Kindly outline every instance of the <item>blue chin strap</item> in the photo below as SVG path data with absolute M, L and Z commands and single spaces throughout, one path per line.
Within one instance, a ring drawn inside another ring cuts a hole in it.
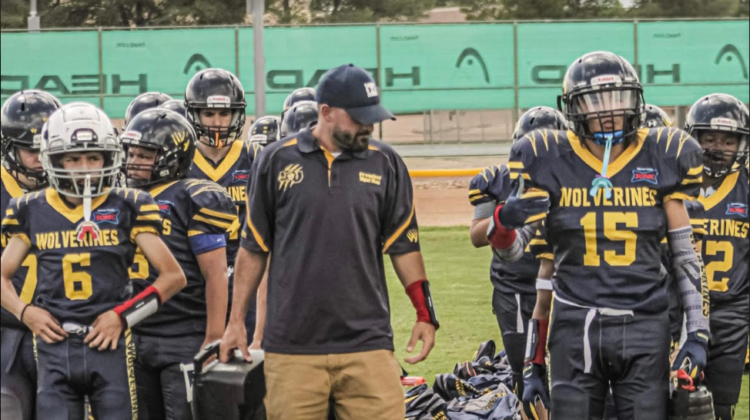
M 590 196 L 595 197 L 599 189 L 605 189 L 604 194 L 607 199 L 611 199 L 613 186 L 607 175 L 608 168 L 612 146 L 620 143 L 624 140 L 622 129 L 614 132 L 596 133 L 595 132 L 593 141 L 597 144 L 605 147 L 601 174 L 596 176 L 596 177 L 592 182 L 592 187 L 590 190 Z

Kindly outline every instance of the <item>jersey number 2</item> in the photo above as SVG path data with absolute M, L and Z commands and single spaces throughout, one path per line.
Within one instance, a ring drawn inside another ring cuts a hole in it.
M 638 228 L 638 217 L 636 212 L 605 212 L 603 215 L 603 231 L 606 238 L 613 242 L 624 242 L 624 254 L 618 254 L 612 250 L 604 250 L 604 260 L 611 266 L 628 266 L 634 262 L 636 258 L 636 247 L 637 237 L 636 233 L 629 230 L 622 230 L 618 229 L 618 225 L 623 225 L 627 228 Z M 584 265 L 589 266 L 600 266 L 601 260 L 597 246 L 597 213 L 593 212 L 589 212 L 584 215 L 580 222 L 584 229 L 585 239 L 585 246 L 586 252 L 584 256 Z
M 86 300 L 93 294 L 92 285 L 92 278 L 86 271 L 74 271 L 74 265 L 78 265 L 81 267 L 90 267 L 90 253 L 82 253 L 80 254 L 68 254 L 63 257 L 62 262 L 64 278 L 64 284 L 66 297 L 71 300 Z
M 707 278 L 709 286 L 709 290 L 719 292 L 724 292 L 728 290 L 729 277 L 723 277 L 719 279 L 715 279 L 717 271 L 725 273 L 731 269 L 734 255 L 734 249 L 732 244 L 728 241 L 713 241 L 707 240 L 705 243 L 705 256 L 716 256 L 719 252 L 723 253 L 723 259 L 719 261 L 713 261 L 707 264 L 705 268 Z

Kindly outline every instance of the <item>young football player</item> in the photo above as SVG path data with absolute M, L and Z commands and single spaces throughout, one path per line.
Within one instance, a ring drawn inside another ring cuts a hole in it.
M 23 194 L 45 188 L 46 181 L 39 157 L 39 145 L 43 126 L 51 114 L 60 107 L 59 101 L 49 93 L 36 90 L 29 90 L 16 93 L 7 99 L 0 112 L 1 118 L 0 136 L 2 143 L 2 201 L 0 215 L 4 214 L 12 198 L 20 198 Z M 3 308 L 0 314 L 1 335 L 1 377 L 0 396 L 2 400 L 3 417 L 14 420 L 27 420 L 33 418 L 37 384 L 37 369 L 33 348 L 33 337 L 30 330 Z M 34 255 L 30 253 L 12 278 L 14 288 L 24 303 L 31 303 L 36 284 L 37 261 Z M 9 239 L 3 234 L 0 250 L 4 249 Z
M 712 393 L 716 420 L 732 420 L 739 397 L 748 338 L 748 326 L 750 322 L 748 264 L 750 256 L 748 205 L 749 182 L 748 171 L 748 137 L 750 133 L 748 108 L 738 99 L 728 94 L 710 94 L 700 99 L 692 106 L 688 115 L 685 130 L 697 139 L 703 149 L 703 178 L 701 194 L 698 200 L 702 207 L 706 231 L 701 247 L 710 292 L 711 310 L 711 338 L 705 376 L 706 385 Z
M 51 187 L 12 200 L 1 226 L 11 239 L 2 256 L 2 306 L 34 333 L 39 375 L 36 416 L 41 419 L 67 418 L 80 419 L 84 417 L 84 398 L 88 396 L 95 419 L 136 419 L 138 411 L 132 361 L 134 356 L 130 328 L 157 311 L 158 307 L 185 286 L 185 277 L 175 259 L 158 236 L 161 226 L 158 206 L 148 194 L 128 189 L 110 189 L 120 171 L 122 149 L 110 120 L 102 111 L 92 105 L 78 102 L 66 105 L 51 115 L 41 134 L 41 161 Z M 148 260 L 160 274 L 152 286 L 133 297 L 127 270 L 132 265 L 136 247 L 140 248 Z M 12 277 L 30 252 L 37 258 L 37 280 L 35 296 L 31 304 L 21 300 L 12 284 Z
M 189 177 L 212 181 L 225 188 L 235 203 L 239 216 L 246 213 L 245 200 L 246 188 L 250 178 L 250 169 L 253 161 L 262 149 L 261 144 L 245 142 L 241 136 L 245 120 L 245 110 L 246 106 L 244 89 L 238 78 L 226 70 L 209 68 L 198 72 L 191 80 L 186 88 L 185 103 L 187 110 L 187 118 L 193 126 L 198 137 L 197 149 Z M 232 224 L 226 250 L 229 279 L 229 306 L 231 307 L 234 271 L 234 262 L 239 246 L 242 221 L 238 220 Z M 252 337 L 255 327 L 254 303 L 247 315 L 246 324 L 248 335 Z
M 226 319 L 228 292 L 226 245 L 228 230 L 237 218 L 235 205 L 224 189 L 212 182 L 187 178 L 193 161 L 197 139 L 192 127 L 184 117 L 172 111 L 157 108 L 142 112 L 132 120 L 121 137 L 127 158 L 124 170 L 129 187 L 148 191 L 156 201 L 163 220 L 161 232 L 163 240 L 176 258 L 187 278 L 187 286 L 155 314 L 133 329 L 136 352 L 135 372 L 141 409 L 147 419 L 188 420 L 192 418 L 189 403 L 192 393 L 190 387 L 194 356 L 206 345 L 222 337 Z M 158 278 L 158 272 L 150 266 L 142 255 L 137 254 L 131 277 L 136 293 L 146 289 Z
M 551 414 L 553 418 L 600 419 L 604 415 L 605 399 L 611 386 L 619 419 L 665 419 L 667 414 L 670 342 L 666 277 L 661 274 L 659 244 L 666 234 L 671 252 L 670 268 L 677 281 L 686 315 L 688 336 L 672 366 L 685 369 L 695 379 L 705 366 L 709 333 L 707 288 L 702 263 L 693 248 L 692 229 L 684 201 L 697 197 L 702 173 L 700 145 L 688 134 L 675 128 L 640 129 L 644 100 L 635 69 L 623 58 L 608 52 L 595 52 L 584 55 L 571 64 L 564 79 L 562 103 L 572 130 L 551 133 L 535 132 L 529 138 L 514 145 L 508 166 L 517 184 L 509 199 L 495 210 L 487 238 L 503 257 L 518 258 L 530 236 L 514 229 L 545 217 L 545 205 L 550 205 L 544 226 L 555 257 L 554 306 L 550 328 L 549 346 L 551 374 Z M 528 365 L 543 366 L 549 320 L 534 318 L 530 324 L 531 341 L 527 347 Z M 531 189 L 522 192 L 523 184 Z

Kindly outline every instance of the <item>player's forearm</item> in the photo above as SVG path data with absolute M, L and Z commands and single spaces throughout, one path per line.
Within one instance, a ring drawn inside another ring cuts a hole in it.
M 230 323 L 238 322 L 243 324 L 248 310 L 249 303 L 253 294 L 257 293 L 258 288 L 266 268 L 268 257 L 268 253 L 257 253 L 248 251 L 244 248 L 240 248 L 236 259 L 235 266 L 233 300 L 230 317 Z
M 178 265 L 177 267 L 167 270 L 159 272 L 159 275 L 152 286 L 157 289 L 162 303 L 167 301 L 185 287 L 187 280 L 181 268 Z
M 206 340 L 213 341 L 222 337 L 225 327 L 228 302 L 228 280 L 226 268 L 222 271 L 214 271 L 214 274 L 206 277 L 206 307 L 207 313 Z
M 551 313 L 552 291 L 548 290 L 537 290 L 537 300 L 533 311 L 532 318 L 535 319 L 548 319 Z
M 489 217 L 484 219 L 476 219 L 472 220 L 471 224 L 470 233 L 470 238 L 472 243 L 474 247 L 478 248 L 483 247 L 490 245 L 487 236 L 487 232 L 489 225 L 491 221 Z
M 395 255 L 391 255 L 391 260 L 396 273 L 403 286 L 406 288 L 417 281 L 426 279 L 426 273 L 423 258 L 421 252 L 417 251 L 408 253 Z
M 256 321 L 253 339 L 253 341 L 261 342 L 263 338 L 265 325 L 267 301 L 267 284 L 268 280 L 266 271 L 261 281 L 256 297 Z

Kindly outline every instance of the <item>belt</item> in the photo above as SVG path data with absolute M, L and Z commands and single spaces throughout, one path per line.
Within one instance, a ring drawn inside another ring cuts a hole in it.
M 581 305 L 568 301 L 557 296 L 555 296 L 555 300 L 568 305 L 588 310 L 588 312 L 585 320 L 583 341 L 584 343 L 584 373 L 591 373 L 592 361 L 591 348 L 589 336 L 589 330 L 592 322 L 597 314 L 604 316 L 634 316 L 634 312 L 631 310 L 623 310 L 608 308 L 598 308 Z
M 91 326 L 81 325 L 76 323 L 68 322 L 64 322 L 62 325 L 63 330 L 69 334 L 73 335 L 82 336 L 87 334 L 94 328 Z

